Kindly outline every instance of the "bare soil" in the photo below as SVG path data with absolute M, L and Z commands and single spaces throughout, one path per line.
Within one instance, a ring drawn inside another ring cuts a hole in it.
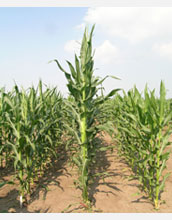
M 34 188 L 33 192 L 30 198 L 28 198 L 28 203 L 21 209 L 19 206 L 18 185 L 6 185 L 0 189 L 0 212 L 34 213 L 59 213 L 63 212 L 72 213 L 90 212 L 97 213 L 95 212 L 112 213 L 172 213 L 172 175 L 167 179 L 164 191 L 161 196 L 161 203 L 160 210 L 156 211 L 152 204 L 144 193 L 140 191 L 140 187 L 139 182 L 135 179 L 131 179 L 129 175 L 133 174 L 131 170 L 122 158 L 119 157 L 116 150 L 114 148 L 113 152 L 110 150 L 106 152 L 101 152 L 98 156 L 97 154 L 96 173 L 100 172 L 105 175 L 95 177 L 94 181 L 91 185 L 89 192 L 93 205 L 91 209 L 87 210 L 85 209 L 81 199 L 81 191 L 75 187 L 74 182 L 77 178 L 77 172 L 75 168 L 72 168 L 68 161 L 67 155 L 63 155 L 54 162 L 53 167 L 48 169 Z M 0 180 L 4 179 L 9 180 L 13 174 L 7 171 L 1 170 Z M 103 144 L 110 145 L 111 141 L 110 137 L 107 134 L 104 138 Z M 172 153 L 167 165 L 168 171 L 172 171 Z

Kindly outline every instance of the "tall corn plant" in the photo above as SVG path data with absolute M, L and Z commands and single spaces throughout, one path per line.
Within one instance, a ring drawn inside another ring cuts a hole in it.
M 80 52 L 80 56 L 75 55 L 75 65 L 74 67 L 68 60 L 67 63 L 71 72 L 69 73 L 63 69 L 57 60 L 54 60 L 57 64 L 60 70 L 64 73 L 67 80 L 67 86 L 70 93 L 74 100 L 73 99 L 72 106 L 70 102 L 66 102 L 68 110 L 72 112 L 73 116 L 77 125 L 73 130 L 73 134 L 74 134 L 80 147 L 80 152 L 78 157 L 74 157 L 75 162 L 79 168 L 79 174 L 80 172 L 79 181 L 80 187 L 82 190 L 82 196 L 85 203 L 89 202 L 88 190 L 89 170 L 89 166 L 94 150 L 93 141 L 98 129 L 98 125 L 96 128 L 95 117 L 98 111 L 98 106 L 104 102 L 107 99 L 115 94 L 119 89 L 112 90 L 106 97 L 101 97 L 95 98 L 99 89 L 98 87 L 107 77 L 103 79 L 98 78 L 93 75 L 93 67 L 94 65 L 92 47 L 92 37 L 94 29 L 94 26 L 93 26 L 89 35 L 88 30 L 86 27 L 83 37 Z M 72 128 L 66 125 L 70 131 Z

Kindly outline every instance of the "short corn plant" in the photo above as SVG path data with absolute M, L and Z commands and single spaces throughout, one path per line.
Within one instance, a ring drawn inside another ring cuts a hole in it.
M 56 149 L 61 137 L 60 138 L 62 130 L 60 126 L 60 123 L 62 119 L 61 108 L 62 99 L 59 93 L 56 93 L 56 89 L 48 89 L 48 87 L 44 93 L 42 90 L 42 82 L 40 81 L 36 91 L 33 87 L 26 91 L 22 88 L 21 92 L 16 84 L 13 91 L 8 93 L 2 90 L 0 101 L 0 115 L 1 121 L 0 125 L 1 131 L 1 144 L 0 151 L 1 161 L 5 162 L 5 166 L 12 162 L 15 169 L 15 175 L 19 182 L 20 190 L 19 188 L 20 202 L 20 206 L 22 206 L 26 193 L 31 194 L 31 189 L 30 185 L 35 181 L 38 181 L 38 177 L 42 175 L 47 165 L 56 154 Z M 8 161 L 10 157 L 12 161 Z
M 73 128 L 66 125 L 73 133 L 77 140 L 77 142 L 80 148 L 78 149 L 79 155 L 73 158 L 75 162 L 79 169 L 79 185 L 82 191 L 82 195 L 83 201 L 87 204 L 89 204 L 88 186 L 89 174 L 89 166 L 92 161 L 92 158 L 94 154 L 94 146 L 93 141 L 95 136 L 98 131 L 98 125 L 96 125 L 95 119 L 98 112 L 98 106 L 110 97 L 114 95 L 119 89 L 115 89 L 110 92 L 107 96 L 96 97 L 99 87 L 108 76 L 103 79 L 98 78 L 93 75 L 93 67 L 94 65 L 92 49 L 92 38 L 94 27 L 94 25 L 91 30 L 90 34 L 88 34 L 88 30 L 86 27 L 83 37 L 80 52 L 80 56 L 75 55 L 75 65 L 74 67 L 68 60 L 67 63 L 71 72 L 69 73 L 63 69 L 57 60 L 54 60 L 57 64 L 60 70 L 64 73 L 67 80 L 67 86 L 71 97 L 73 97 L 72 103 L 66 101 L 67 108 L 72 114 L 75 121 L 77 125 Z
M 160 208 L 159 207 L 160 201 L 160 195 L 164 188 L 166 179 L 170 174 L 169 172 L 165 173 L 163 172 L 166 167 L 166 162 L 169 158 L 170 152 L 167 147 L 170 143 L 169 138 L 172 131 L 170 128 L 169 123 L 171 119 L 172 114 L 168 107 L 168 103 L 165 97 L 166 93 L 165 87 L 163 82 L 161 82 L 160 89 L 160 98 L 155 98 L 155 91 L 148 92 L 147 85 L 145 88 L 144 95 L 144 99 L 136 88 L 128 92 L 128 95 L 124 93 L 124 97 L 120 99 L 118 96 L 118 101 L 120 101 L 119 106 L 121 106 L 120 112 L 118 116 L 118 121 L 119 139 L 121 143 L 121 150 L 129 163 L 135 172 L 138 178 L 142 184 L 144 190 L 148 193 L 149 197 L 154 203 L 156 209 Z

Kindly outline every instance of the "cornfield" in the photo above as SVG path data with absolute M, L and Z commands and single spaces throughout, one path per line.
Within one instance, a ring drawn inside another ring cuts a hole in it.
M 57 59 L 50 61 L 52 66 L 55 61 L 60 71 L 65 75 L 69 92 L 68 98 L 64 98 L 56 88 L 46 88 L 44 91 L 41 80 L 37 88 L 32 87 L 27 90 L 20 89 L 16 84 L 12 90 L 7 92 L 4 87 L 0 91 L 0 163 L 1 169 L 5 169 L 9 167 L 13 167 L 15 174 L 13 180 L 7 182 L 1 181 L 0 188 L 7 184 L 13 184 L 17 179 L 21 209 L 26 195 L 31 194 L 33 186 L 45 172 L 46 167 L 51 165 L 55 157 L 58 161 L 58 149 L 62 146 L 68 151 L 72 162 L 77 167 L 78 173 L 78 178 L 75 183 L 82 193 L 82 200 L 86 207 L 91 207 L 91 200 L 89 194 L 92 168 L 94 169 L 96 154 L 102 150 L 106 151 L 107 147 L 102 149 L 95 141 L 95 137 L 103 131 L 108 133 L 112 136 L 116 143 L 115 147 L 120 157 L 124 158 L 128 165 L 132 168 L 134 177 L 137 178 L 142 186 L 142 190 L 147 194 L 154 205 L 155 209 L 160 209 L 160 204 L 161 194 L 164 189 L 166 180 L 169 176 L 171 172 L 166 172 L 166 163 L 169 158 L 171 150 L 168 146 L 170 145 L 169 138 L 172 132 L 171 123 L 172 117 L 171 104 L 171 100 L 166 99 L 166 90 L 163 81 L 160 85 L 160 96 L 156 98 L 155 90 L 151 91 L 146 86 L 143 94 L 135 87 L 126 93 L 124 90 L 122 96 L 117 92 L 121 89 L 116 88 L 105 96 L 102 91 L 100 96 L 97 91 L 102 90 L 102 84 L 107 77 L 118 78 L 114 76 L 107 76 L 102 79 L 94 76 L 94 54 L 92 50 L 92 41 L 94 25 L 89 33 L 86 27 L 83 37 L 79 56 L 75 55 L 75 61 L 74 66 L 71 62 L 67 61 L 69 71 L 64 70 Z

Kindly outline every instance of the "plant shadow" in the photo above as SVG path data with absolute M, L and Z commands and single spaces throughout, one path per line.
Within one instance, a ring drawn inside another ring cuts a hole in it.
M 112 162 L 111 160 L 113 157 L 113 149 L 109 150 L 110 149 L 103 151 L 99 151 L 99 149 L 96 153 L 95 163 L 90 168 L 91 172 L 90 173 L 91 180 L 92 182 L 90 183 L 88 193 L 89 191 L 89 197 L 91 202 L 93 206 L 95 206 L 96 200 L 95 196 L 98 191 L 100 193 L 111 194 L 115 196 L 117 195 L 116 192 L 122 191 L 119 186 L 121 184 L 119 183 L 110 181 L 109 179 L 111 179 L 108 177 L 123 176 L 126 174 L 121 174 L 118 169 L 110 168 Z M 104 139 L 104 137 L 98 136 L 97 138 L 96 136 L 95 143 L 98 148 L 110 147 L 108 146 L 110 145 L 106 143 Z M 107 190 L 102 189 L 98 189 L 102 187 L 98 187 L 100 186 L 101 186 L 105 185 L 107 188 Z

